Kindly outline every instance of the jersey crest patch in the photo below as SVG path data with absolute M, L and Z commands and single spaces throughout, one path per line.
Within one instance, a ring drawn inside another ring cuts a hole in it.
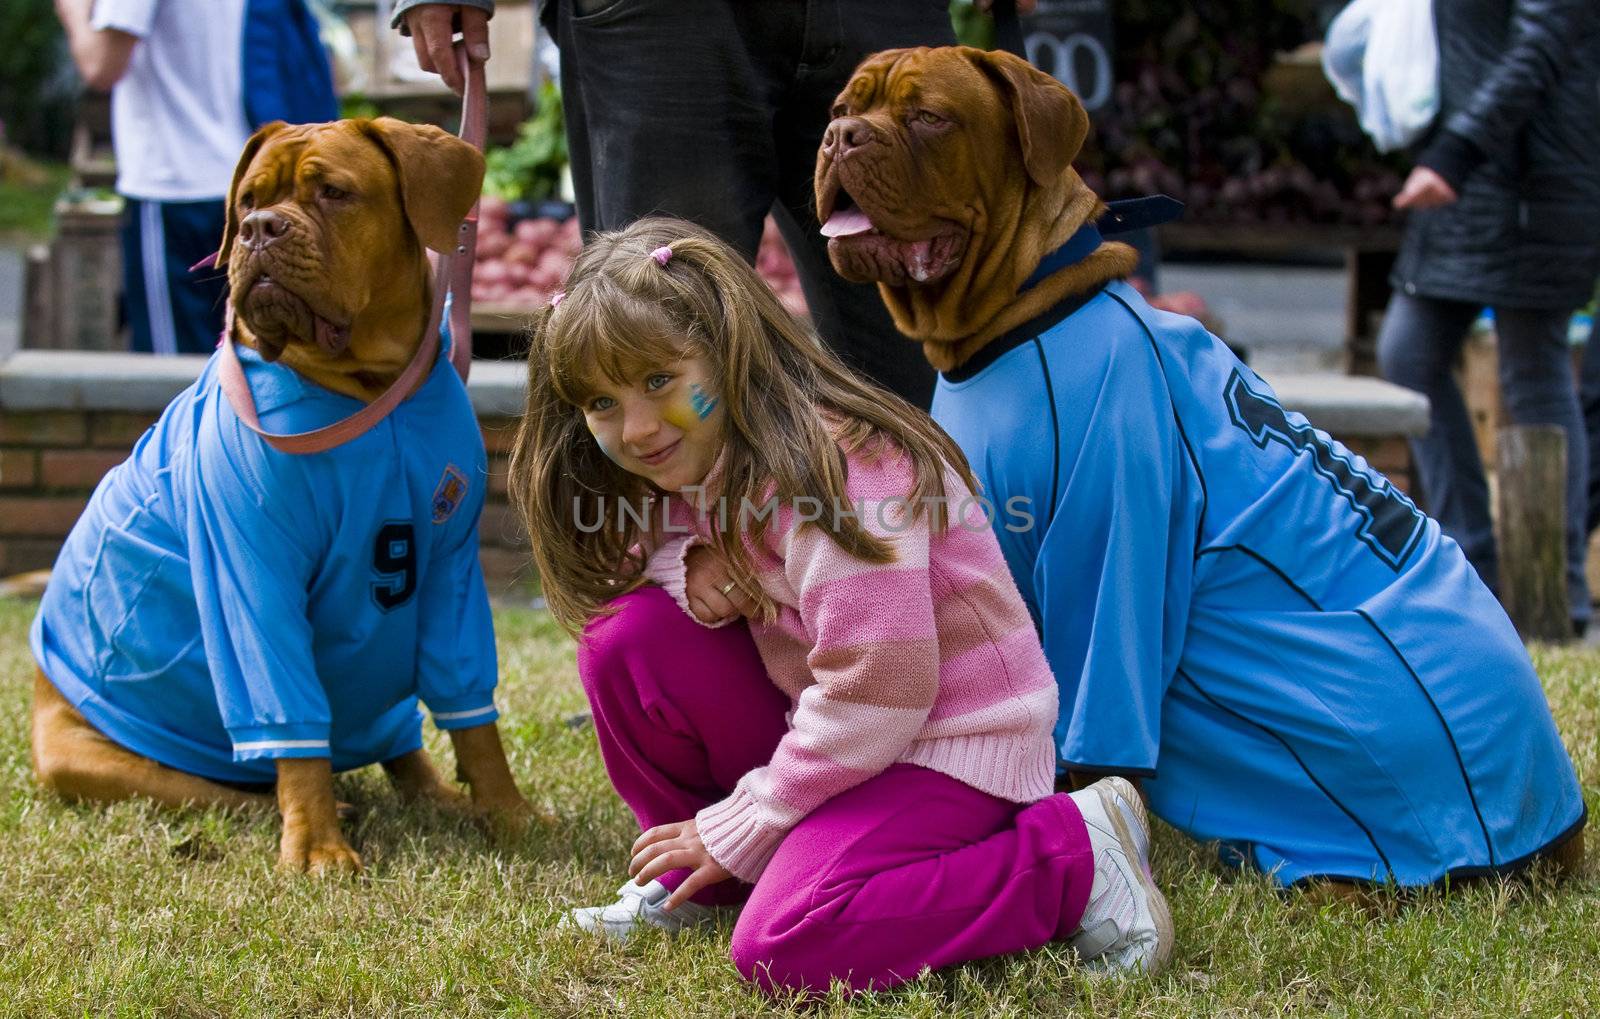
M 445 522 L 456 512 L 468 490 L 468 480 L 464 473 L 453 464 L 447 465 L 432 497 L 432 522 L 437 525 Z
M 1227 406 L 1232 423 L 1246 432 L 1257 447 L 1265 450 L 1269 441 L 1276 441 L 1296 455 L 1306 454 L 1314 471 L 1327 480 L 1360 519 L 1356 536 L 1384 563 L 1398 573 L 1423 539 L 1426 519 L 1413 502 L 1382 476 L 1361 469 L 1353 461 L 1351 452 L 1307 424 L 1291 423 L 1279 401 L 1253 390 L 1239 369 L 1234 369 L 1226 388 Z

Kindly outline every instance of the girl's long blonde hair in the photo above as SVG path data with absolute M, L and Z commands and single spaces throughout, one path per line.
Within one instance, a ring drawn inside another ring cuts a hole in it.
M 582 409 L 590 379 L 600 374 L 622 385 L 689 352 L 706 356 L 727 414 L 720 489 L 705 494 L 734 508 L 811 496 L 826 506 L 849 506 L 844 456 L 886 439 L 904 452 L 915 475 L 912 508 L 921 513 L 928 497 L 942 498 L 947 464 L 975 491 L 976 483 L 959 448 L 922 410 L 857 378 L 785 309 L 748 263 L 708 231 L 680 220 L 655 216 L 589 239 L 570 273 L 560 305 L 540 310 L 532 324 L 526 406 L 510 462 L 510 496 L 529 532 L 547 603 L 561 625 L 575 634 L 613 598 L 642 584 L 642 548 L 657 537 L 641 527 L 658 492 L 645 480 L 612 463 L 589 432 Z M 777 608 L 761 591 L 745 540 L 758 540 L 771 517 L 758 515 L 745 529 L 713 533 L 712 541 L 742 589 L 756 596 L 760 618 L 773 619 Z M 812 526 L 824 527 L 842 548 L 869 562 L 893 561 L 891 545 L 864 530 L 855 517 L 826 512 Z M 935 502 L 932 524 L 941 529 L 948 521 Z M 651 253 L 670 245 L 671 257 L 663 266 Z M 904 356 L 921 356 L 909 342 Z

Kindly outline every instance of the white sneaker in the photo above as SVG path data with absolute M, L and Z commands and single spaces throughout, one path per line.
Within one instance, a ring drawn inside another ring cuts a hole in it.
M 710 907 L 693 902 L 685 902 L 670 910 L 663 908 L 672 891 L 656 879 L 641 887 L 630 879 L 620 888 L 618 901 L 606 906 L 587 907 L 570 910 L 560 923 L 561 927 L 573 927 L 623 940 L 642 927 L 653 926 L 672 932 L 713 924 L 719 917 L 737 912 L 733 907 Z
M 1140 970 L 1152 974 L 1167 964 L 1175 937 L 1167 902 L 1152 878 L 1149 866 L 1150 833 L 1145 809 L 1137 789 L 1123 777 L 1108 777 L 1070 795 L 1079 808 L 1086 824 L 1094 857 L 1094 877 L 1089 899 L 1079 930 L 1068 940 L 1091 969 L 1103 973 Z

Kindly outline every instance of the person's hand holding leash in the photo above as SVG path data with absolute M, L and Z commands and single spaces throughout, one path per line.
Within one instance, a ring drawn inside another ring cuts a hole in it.
M 490 53 L 487 12 L 476 7 L 441 3 L 426 3 L 404 12 L 405 23 L 411 34 L 419 67 L 425 71 L 439 74 L 446 85 L 459 95 L 464 91 L 465 83 L 452 52 L 454 34 L 459 30 L 469 56 L 480 62 L 488 61 Z
M 684 822 L 656 826 L 644 832 L 633 845 L 629 874 L 637 884 L 642 886 L 672 870 L 691 869 L 691 873 L 670 896 L 664 907 L 669 910 L 679 906 L 701 889 L 719 883 L 732 877 L 731 873 L 711 856 L 699 836 L 696 821 L 692 818 Z
M 707 546 L 695 545 L 685 557 L 685 596 L 694 615 L 700 622 L 710 625 L 723 623 L 739 615 L 749 615 L 755 608 L 755 599 L 737 585 L 720 556 Z

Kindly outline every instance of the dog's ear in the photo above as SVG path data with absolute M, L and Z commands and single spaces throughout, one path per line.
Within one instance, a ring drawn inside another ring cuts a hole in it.
M 215 261 L 215 267 L 221 270 L 226 264 L 238 232 L 239 218 L 236 212 L 236 193 L 243 177 L 263 144 L 271 137 L 290 126 L 282 121 L 273 121 L 262 126 L 248 139 L 236 165 L 228 192 L 226 202 L 224 231 Z
M 392 118 L 382 117 L 357 123 L 362 131 L 388 153 L 398 176 L 403 210 L 414 232 L 426 247 L 442 253 L 451 253 L 458 244 L 457 229 L 480 195 L 485 167 L 483 155 L 476 147 L 434 126 L 412 124 Z
M 1004 51 L 974 51 L 981 69 L 995 80 L 1009 100 L 1029 177 L 1041 185 L 1049 185 L 1059 179 L 1080 151 L 1089 130 L 1089 117 L 1077 96 L 1058 81 L 1015 55 Z

